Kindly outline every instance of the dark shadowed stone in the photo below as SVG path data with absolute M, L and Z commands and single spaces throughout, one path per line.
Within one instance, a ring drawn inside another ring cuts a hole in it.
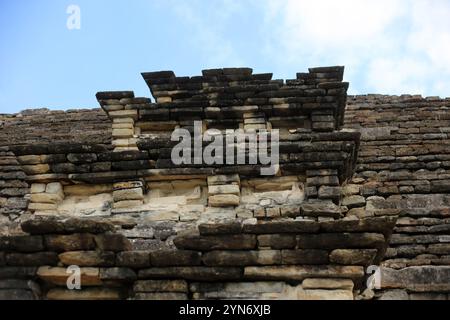
M 310 250 L 282 250 L 281 253 L 282 259 L 282 263 L 287 265 L 292 264 L 315 264 L 319 265 L 328 263 L 328 252 L 324 250 L 318 250 L 312 249 Z
M 33 266 L 50 265 L 52 266 L 58 264 L 58 255 L 54 252 L 39 252 L 37 253 L 31 253 L 27 254 L 17 253 L 11 253 L 7 254 L 6 259 L 7 264 L 11 266 Z
M 26 289 L 26 290 L 30 288 L 29 285 L 28 280 L 8 279 L 4 280 L 0 280 L 0 289 Z
M 390 289 L 399 288 L 417 292 L 445 292 L 450 291 L 450 266 L 419 266 L 415 267 L 410 267 L 399 270 L 396 270 L 388 268 L 381 268 L 381 289 Z
M 35 300 L 34 294 L 30 290 L 18 289 L 0 289 L 0 300 Z
M 330 217 L 339 218 L 341 213 L 340 208 L 331 201 L 325 201 L 312 201 L 305 203 L 301 204 L 301 215 L 317 217 L 317 216 Z
M 229 234 L 238 234 L 242 232 L 242 225 L 240 221 L 236 221 L 236 222 L 225 223 L 205 224 L 200 224 L 198 228 L 201 235 L 208 235 Z
M 256 224 L 244 224 L 243 229 L 244 233 L 261 234 L 290 233 L 316 233 L 319 229 L 319 224 L 314 221 L 286 221 L 278 222 L 274 221 L 272 222 L 259 222 Z
M 44 250 L 43 240 L 41 236 L 29 236 L 25 235 L 25 236 L 0 237 L 0 250 L 10 251 L 25 252 L 35 252 Z
M 134 292 L 184 292 L 188 293 L 188 285 L 186 281 L 182 280 L 140 280 L 135 282 L 133 289 Z
M 4 252 L 0 252 L 0 266 L 4 266 L 6 263 L 5 257 L 5 253 Z
M 132 250 L 132 245 L 130 241 L 126 237 L 121 234 L 104 234 L 95 236 L 95 242 L 98 248 L 103 251 L 114 251 L 112 252 L 128 251 Z
M 23 279 L 25 278 L 34 277 L 36 273 L 37 269 L 36 267 L 0 267 L 0 279 Z
M 152 266 L 160 267 L 167 266 L 192 266 L 201 264 L 201 253 L 196 251 L 184 250 L 158 250 L 150 253 L 150 262 Z
M 208 266 L 238 266 L 261 265 L 266 265 L 281 264 L 281 258 L 280 251 L 276 250 L 260 250 L 258 251 L 214 251 L 208 252 L 203 255 L 203 263 Z
M 62 263 L 68 266 L 72 265 L 76 265 L 85 267 L 89 267 L 102 266 L 107 267 L 114 266 L 115 262 L 115 256 L 114 252 L 87 251 L 73 251 L 71 252 L 66 252 L 59 254 L 59 258 Z
M 124 251 L 126 252 L 122 252 L 118 253 L 116 259 L 118 267 L 119 266 L 135 268 L 142 268 L 149 267 L 150 265 L 150 252 L 148 251 Z
M 123 268 L 115 267 L 113 268 L 100 268 L 100 279 L 104 281 L 117 281 L 132 282 L 136 280 L 137 279 L 137 275 L 136 274 L 132 269 L 128 268 Z
M 175 246 L 179 249 L 183 249 L 204 251 L 217 250 L 237 250 L 254 249 L 256 246 L 256 236 L 252 235 L 241 234 L 237 235 L 209 236 L 188 235 L 186 236 L 180 236 L 174 239 Z
M 85 233 L 83 234 L 61 235 L 48 235 L 44 236 L 44 241 L 47 249 L 52 251 L 61 252 L 66 251 L 70 251 L 91 250 L 95 248 L 94 236 L 90 234 Z
M 342 248 L 344 249 L 351 248 L 382 248 L 385 244 L 385 239 L 382 234 L 372 233 L 331 233 L 327 234 L 320 234 L 302 235 L 298 236 L 298 248 L 334 249 Z
M 241 268 L 223 267 L 207 267 L 196 266 L 192 267 L 173 267 L 155 268 L 143 269 L 139 271 L 138 276 L 139 279 L 180 279 L 199 281 L 210 281 L 233 280 L 237 280 L 241 279 L 243 275 L 243 271 Z
M 320 222 L 320 230 L 326 232 L 377 232 L 382 233 L 386 236 L 391 234 L 394 227 L 396 223 L 397 217 L 373 217 L 356 220 L 351 220 L 347 221 L 343 220 L 332 221 Z
M 332 251 L 330 255 L 330 261 L 333 263 L 345 265 L 362 265 L 366 266 L 372 264 L 376 256 L 378 251 L 375 249 L 338 249 Z
M 108 222 L 102 221 L 97 221 L 90 219 L 68 218 L 70 219 L 44 218 L 36 218 L 38 219 L 28 220 L 22 223 L 21 226 L 23 231 L 32 234 L 60 234 L 83 233 L 92 233 L 94 234 L 103 233 L 114 230 L 114 226 Z
M 283 234 L 265 234 L 263 235 L 258 235 L 257 238 L 258 243 L 258 247 L 269 247 L 272 249 L 290 249 L 295 247 L 296 245 L 296 239 L 295 235 Z

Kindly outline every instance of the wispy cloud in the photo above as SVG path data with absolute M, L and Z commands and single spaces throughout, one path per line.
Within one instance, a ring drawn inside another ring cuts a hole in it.
M 343 64 L 347 66 L 347 78 L 352 82 L 351 91 L 356 92 L 371 90 L 378 92 L 396 94 L 414 92 L 425 94 L 433 94 L 450 95 L 450 24 L 447 19 L 450 15 L 450 2 L 446 0 L 343 0 L 339 1 L 329 0 L 306 1 L 300 0 L 289 0 L 283 1 L 265 0 L 265 24 L 267 29 L 272 31 L 268 36 L 265 45 L 267 55 L 271 56 L 276 63 L 282 65 L 295 65 L 299 63 L 311 65 Z

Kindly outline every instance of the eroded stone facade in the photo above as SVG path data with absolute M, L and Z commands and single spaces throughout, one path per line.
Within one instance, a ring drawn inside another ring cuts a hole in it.
M 96 93 L 102 109 L 61 112 L 41 110 L 2 116 L 0 120 L 0 229 L 0 297 L 51 299 L 195 299 L 246 298 L 273 299 L 434 299 L 447 299 L 449 263 L 449 161 L 450 101 L 435 98 L 374 96 L 346 97 L 348 83 L 342 82 L 344 67 L 312 68 L 293 80 L 272 80 L 272 74 L 255 74 L 248 68 L 204 70 L 202 76 L 178 77 L 171 71 L 142 73 L 155 99 L 135 97 L 132 91 Z M 193 131 L 193 121 L 201 121 L 203 129 L 241 129 L 246 132 L 278 129 L 280 159 L 275 176 L 261 176 L 260 165 L 174 165 L 170 157 L 175 142 L 170 139 L 173 129 L 182 128 Z M 66 266 L 77 265 L 82 268 L 82 290 L 67 290 Z M 375 291 L 367 289 L 367 279 L 376 266 L 382 267 Z

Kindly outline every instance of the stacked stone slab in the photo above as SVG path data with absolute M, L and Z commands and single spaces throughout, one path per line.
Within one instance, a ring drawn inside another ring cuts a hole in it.
M 29 186 L 25 179 L 26 175 L 16 157 L 12 151 L 10 151 L 9 147 L 0 147 L 0 225 L 8 225 L 10 221 L 16 220 L 19 217 L 24 213 L 28 205 L 28 201 L 25 197 L 29 192 Z M 4 230 L 4 228 L 0 227 L 1 233 L 8 233 L 8 230 Z
M 353 299 L 364 287 L 365 267 L 380 260 L 396 219 L 380 217 L 354 221 L 333 221 L 323 222 L 301 221 L 259 222 L 237 220 L 231 223 L 201 224 L 195 233 L 191 232 L 175 237 L 176 250 L 132 250 L 132 243 L 123 235 L 116 233 L 117 227 L 107 222 L 89 219 L 66 219 L 40 218 L 24 222 L 21 229 L 28 234 L 0 238 L 0 297 L 7 299 L 57 299 L 61 300 L 92 299 L 213 299 L 222 298 L 245 299 Z M 78 266 L 81 288 L 69 287 L 75 284 L 71 271 L 74 266 Z
M 449 290 L 448 274 L 450 262 L 449 188 L 450 184 L 449 165 L 450 100 L 434 97 L 424 98 L 410 95 L 398 96 L 369 95 L 350 97 L 346 112 L 346 127 L 362 131 L 362 141 L 355 176 L 351 182 L 343 188 L 345 197 L 342 203 L 351 208 L 347 214 L 361 217 L 366 216 L 400 215 L 385 258 L 378 296 L 383 299 L 440 299 L 445 298 Z
M 215 207 L 223 207 L 238 206 L 240 202 L 240 182 L 239 175 L 236 174 L 232 175 L 226 175 L 208 176 L 208 202 L 210 206 Z

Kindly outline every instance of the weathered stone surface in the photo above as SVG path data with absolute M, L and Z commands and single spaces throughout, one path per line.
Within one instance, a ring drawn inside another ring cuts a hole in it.
M 118 266 L 134 268 L 142 268 L 149 267 L 150 265 L 150 252 L 148 251 L 127 251 L 123 252 L 117 253 L 116 262 Z
M 35 276 L 36 274 L 37 268 L 35 267 L 0 267 L 0 279 L 28 279 Z
M 367 266 L 372 264 L 376 256 L 378 251 L 375 249 L 338 249 L 332 251 L 330 255 L 330 261 L 333 263 L 345 265 L 360 265 Z
M 71 290 L 59 288 L 55 288 L 49 290 L 46 297 L 50 300 L 118 300 L 123 299 L 124 295 L 122 294 L 120 290 L 111 288 L 85 288 L 81 290 Z
M 188 285 L 186 281 L 182 280 L 140 280 L 135 282 L 133 287 L 133 291 L 138 293 L 155 292 L 173 292 L 188 293 Z
M 201 253 L 196 251 L 184 250 L 158 250 L 150 253 L 150 261 L 152 266 L 160 267 L 169 266 L 195 266 L 201 264 Z
M 268 247 L 272 249 L 291 249 L 295 247 L 296 245 L 296 239 L 295 235 L 283 234 L 269 234 L 265 235 L 258 235 L 257 237 L 258 247 Z
M 238 266 L 261 265 L 266 265 L 281 264 L 281 256 L 280 251 L 274 250 L 262 250 L 260 251 L 211 251 L 204 254 L 202 258 L 203 263 L 208 266 Z
M 234 234 L 238 234 L 242 232 L 242 224 L 239 220 L 234 222 L 226 223 L 216 223 L 200 224 L 198 227 L 201 236 L 202 235 L 207 235 Z
M 409 296 L 407 292 L 404 290 L 386 290 L 388 291 L 384 291 L 378 299 L 381 300 L 409 300 Z
M 25 252 L 35 252 L 44 250 L 43 240 L 41 236 L 11 236 L 9 237 L 0 237 L 0 250 L 10 251 Z
M 0 252 L 0 266 L 2 266 L 6 265 L 6 261 L 5 254 L 4 252 Z
M 254 279 L 258 280 L 262 279 L 266 280 L 282 280 L 289 281 L 296 280 L 301 281 L 307 278 L 340 278 L 359 279 L 364 276 L 364 271 L 363 267 L 357 266 L 333 266 L 329 265 L 321 266 L 316 266 L 312 265 L 310 266 L 277 266 L 245 267 L 244 272 L 244 277 L 247 279 Z
M 313 201 L 312 201 L 301 204 L 301 214 L 305 216 L 314 216 L 312 217 L 322 216 L 338 218 L 340 216 L 341 212 L 340 208 L 336 205 L 330 201 L 319 201 L 321 202 Z
M 364 206 L 366 203 L 366 201 L 364 197 L 363 196 L 355 195 L 350 195 L 352 196 L 348 196 L 343 199 L 342 204 L 344 206 L 346 206 L 351 209 L 351 208 L 360 207 Z
M 215 207 L 223 207 L 234 206 L 238 206 L 240 202 L 240 197 L 236 195 L 228 194 L 219 194 L 221 195 L 216 195 L 208 197 L 208 202 L 210 206 Z
M 100 268 L 99 272 L 99 276 L 102 281 L 112 281 L 131 282 L 135 281 L 137 279 L 137 275 L 136 274 L 133 270 L 129 268 L 124 268 L 115 267 L 111 268 Z
M 95 243 L 98 248 L 103 251 L 111 251 L 116 252 L 125 251 L 129 251 L 132 249 L 132 245 L 130 241 L 126 237 L 121 234 L 102 234 L 95 236 Z
M 143 269 L 139 271 L 138 276 L 139 279 L 180 279 L 198 281 L 204 281 L 206 278 L 209 281 L 236 280 L 242 279 L 243 271 L 241 268 L 225 267 L 207 267 L 195 266 L 193 267 L 175 267 L 153 268 Z
M 118 190 L 113 192 L 113 197 L 115 202 L 130 200 L 142 200 L 143 198 L 143 192 L 142 188 L 134 188 L 132 189 L 128 189 Z
M 52 252 L 40 252 L 36 253 L 31 253 L 27 254 L 17 253 L 10 253 L 6 255 L 6 261 L 7 265 L 14 266 L 33 266 L 52 265 L 56 265 L 58 262 L 58 257 L 56 253 Z
M 114 226 L 106 221 L 98 221 L 90 219 L 68 218 L 69 219 L 46 218 L 41 219 L 37 218 L 36 219 L 28 220 L 22 223 L 21 226 L 23 231 L 32 234 L 61 234 L 84 233 L 91 233 L 95 234 L 102 233 L 114 230 Z
M 235 235 L 219 236 L 195 236 L 197 235 L 180 236 L 174 239 L 174 244 L 178 249 L 197 250 L 203 251 L 220 250 L 237 250 L 254 249 L 256 246 L 256 236 L 252 235 L 240 234 Z
M 306 290 L 299 292 L 297 298 L 300 300 L 353 300 L 354 298 L 352 290 L 339 290 L 341 289 L 331 290 L 314 289 L 312 290 Z
M 326 233 L 320 234 L 302 235 L 298 236 L 298 248 L 334 249 L 344 248 L 381 248 L 386 244 L 384 236 L 382 234 L 372 233 Z
M 333 279 L 313 278 L 309 278 L 302 281 L 302 288 L 305 289 L 325 289 L 332 290 L 336 289 L 347 290 L 353 291 L 354 285 L 353 281 L 349 279 Z
M 340 220 L 334 221 L 320 222 L 320 230 L 326 232 L 379 232 L 385 235 L 389 235 L 392 231 L 395 225 L 396 221 L 396 217 L 369 217 L 364 219 L 352 220 Z
M 66 268 L 42 266 L 38 268 L 37 272 L 37 276 L 44 281 L 48 282 L 55 285 L 63 286 L 67 286 L 67 281 L 69 277 L 72 273 L 68 273 Z M 98 286 L 102 284 L 98 268 L 80 268 L 81 274 L 81 286 Z
M 95 248 L 94 236 L 90 234 L 84 233 L 83 234 L 61 235 L 48 235 L 44 236 L 45 247 L 49 250 L 58 252 L 69 251 L 74 251 L 91 250 Z
M 183 293 L 165 292 L 162 292 L 158 293 L 138 293 L 134 296 L 133 300 L 165 300 L 163 301 L 172 300 L 187 300 L 188 298 L 187 294 Z
M 66 252 L 59 254 L 59 259 L 63 264 L 68 266 L 72 265 L 76 265 L 86 267 L 103 266 L 107 267 L 108 266 L 114 266 L 115 262 L 115 254 L 112 252 L 85 251 L 72 251 L 70 252 Z
M 32 292 L 32 291 L 22 289 L 18 289 L 12 288 L 14 289 L 0 289 L 0 300 L 29 300 L 35 300 L 36 298 Z
M 445 292 L 450 290 L 450 284 L 448 280 L 450 277 L 450 267 L 446 266 L 424 266 L 422 267 L 410 267 L 399 270 L 384 268 L 381 269 L 381 288 L 386 289 L 390 289 L 401 288 L 416 292 Z
M 305 221 L 283 221 L 279 222 L 275 221 L 267 222 L 259 222 L 255 224 L 245 224 L 243 227 L 243 232 L 247 233 L 258 234 L 265 234 L 288 233 L 316 233 L 319 229 L 319 224 L 316 222 L 303 220 Z
M 289 265 L 295 265 L 293 264 L 304 265 L 315 264 L 320 265 L 328 263 L 328 252 L 324 250 L 318 250 L 312 249 L 310 250 L 282 250 L 281 253 L 282 260 L 282 264 Z
M 239 197 L 240 191 L 239 185 L 212 185 L 208 187 L 208 193 L 210 196 L 222 194 L 231 194 L 238 195 Z

